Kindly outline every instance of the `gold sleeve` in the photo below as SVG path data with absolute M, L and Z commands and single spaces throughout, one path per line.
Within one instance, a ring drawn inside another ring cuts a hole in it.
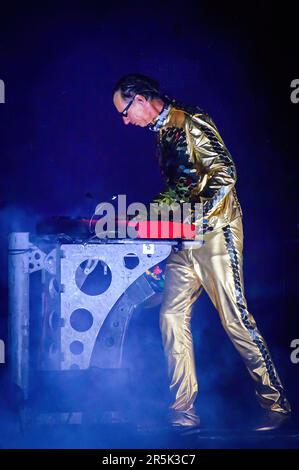
M 237 177 L 236 170 L 233 160 L 212 120 L 208 115 L 203 114 L 199 115 L 189 116 L 186 123 L 186 131 L 189 147 L 190 154 L 195 166 L 198 171 L 198 183 L 194 194 L 199 201 L 203 203 L 203 217 L 210 217 L 222 204 L 225 198 L 235 185 Z

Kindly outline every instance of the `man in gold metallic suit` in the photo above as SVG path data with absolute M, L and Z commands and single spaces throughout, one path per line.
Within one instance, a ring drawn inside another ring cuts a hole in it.
M 147 127 L 157 133 L 160 166 L 167 183 L 167 190 L 159 195 L 155 202 L 201 202 L 203 209 L 202 227 L 204 244 L 199 248 L 189 248 L 176 252 L 172 252 L 167 260 L 165 276 L 165 290 L 160 315 L 160 324 L 170 383 L 170 390 L 173 397 L 169 417 L 173 426 L 199 426 L 199 419 L 194 406 L 198 390 L 190 325 L 193 305 L 203 289 L 207 292 L 219 314 L 223 326 L 233 344 L 240 354 L 255 384 L 258 401 L 265 410 L 265 425 L 261 425 L 258 430 L 272 429 L 281 425 L 291 410 L 282 385 L 266 344 L 252 315 L 248 310 L 244 292 L 242 251 L 243 244 L 242 212 L 235 189 L 236 171 L 234 163 L 212 119 L 199 108 L 182 105 L 161 94 L 157 81 L 142 75 L 126 75 L 119 80 L 114 89 L 113 96 L 114 105 L 123 118 L 124 123 Z

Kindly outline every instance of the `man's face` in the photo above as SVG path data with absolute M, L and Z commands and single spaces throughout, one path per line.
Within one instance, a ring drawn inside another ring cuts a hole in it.
M 127 116 L 122 116 L 123 122 L 128 125 L 129 123 L 143 127 L 147 126 L 152 120 L 152 115 L 150 102 L 142 95 L 136 95 L 131 105 L 128 110 Z M 116 91 L 113 97 L 113 101 L 116 108 L 119 113 L 123 112 L 129 102 L 122 99 L 120 91 Z

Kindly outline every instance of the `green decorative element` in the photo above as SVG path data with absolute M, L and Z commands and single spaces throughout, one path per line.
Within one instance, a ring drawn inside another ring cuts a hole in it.
M 185 178 L 181 177 L 178 182 L 174 188 L 169 188 L 165 191 L 159 194 L 158 197 L 153 200 L 154 204 L 155 203 L 170 205 L 174 203 L 180 203 L 189 202 L 190 196 L 190 186 L 186 184 Z

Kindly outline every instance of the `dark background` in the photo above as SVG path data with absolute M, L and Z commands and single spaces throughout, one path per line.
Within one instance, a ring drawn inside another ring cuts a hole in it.
M 6 103 L 0 106 L 1 189 L 0 210 L 1 272 L 0 338 L 7 339 L 7 235 L 12 231 L 33 231 L 38 220 L 51 215 L 90 216 L 98 202 L 109 200 L 113 194 L 127 194 L 128 200 L 146 202 L 163 188 L 155 155 L 154 135 L 146 129 L 124 126 L 112 105 L 112 88 L 121 75 L 132 72 L 148 74 L 159 80 L 164 91 L 182 101 L 198 105 L 211 115 L 234 159 L 238 173 L 237 190 L 244 215 L 244 272 L 248 305 L 268 343 L 295 412 L 297 408 L 299 366 L 290 362 L 291 340 L 299 337 L 298 304 L 298 139 L 299 105 L 290 102 L 290 82 L 299 75 L 295 12 L 291 3 L 285 2 L 276 7 L 270 2 L 241 2 L 237 4 L 197 1 L 174 2 L 169 0 L 157 2 L 78 2 L 24 3 L 1 7 L 0 22 L 0 77 L 6 84 Z M 237 405 L 246 412 L 255 404 L 251 379 L 221 328 L 217 313 L 203 294 L 196 305 L 193 326 L 198 371 L 201 385 L 200 406 L 211 414 L 233 413 Z M 145 389 L 150 385 L 153 402 L 167 388 L 158 325 L 158 310 L 153 309 L 150 315 L 140 315 L 133 320 L 128 343 L 128 356 L 134 355 L 137 375 L 144 378 Z M 0 374 L 7 370 L 7 365 L 0 365 Z M 137 349 L 141 352 L 138 356 L 131 353 Z

